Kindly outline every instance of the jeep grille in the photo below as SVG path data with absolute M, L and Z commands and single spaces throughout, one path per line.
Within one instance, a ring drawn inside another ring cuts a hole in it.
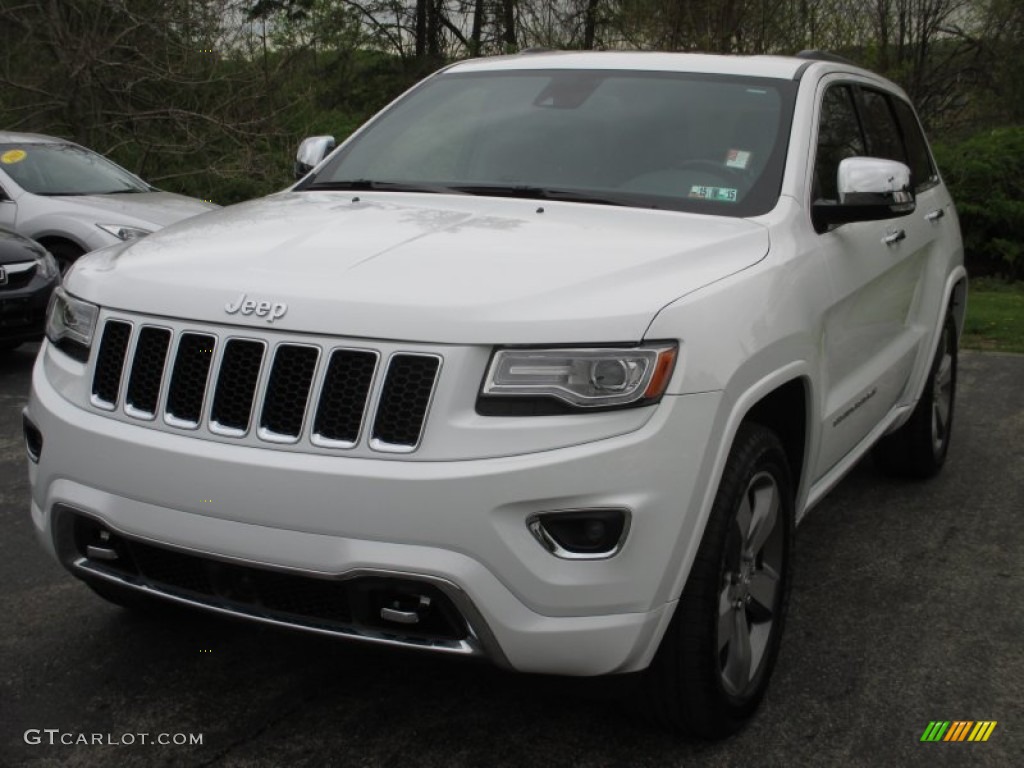
M 414 452 L 421 442 L 427 414 L 441 367 L 441 357 L 429 353 L 396 352 L 385 358 L 377 349 L 323 346 L 302 341 L 239 337 L 231 333 L 215 334 L 110 318 L 104 324 L 93 371 L 91 403 L 104 411 L 122 411 L 132 418 L 154 421 L 159 415 L 169 427 L 213 433 L 219 437 L 240 438 L 253 432 L 265 443 L 299 443 L 305 441 L 320 448 L 350 449 L 365 441 L 373 451 L 400 453 Z

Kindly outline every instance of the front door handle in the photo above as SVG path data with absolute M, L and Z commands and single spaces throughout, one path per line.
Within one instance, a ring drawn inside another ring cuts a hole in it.
M 940 208 L 932 211 L 924 216 L 925 219 L 930 222 L 935 222 L 939 220 L 944 217 L 944 210 Z
M 893 245 L 906 238 L 905 230 L 901 229 L 894 231 L 887 234 L 882 238 L 882 242 L 887 245 Z

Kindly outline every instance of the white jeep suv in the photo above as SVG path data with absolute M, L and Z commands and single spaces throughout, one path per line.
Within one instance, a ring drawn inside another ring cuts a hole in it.
M 290 189 L 91 254 L 74 265 L 51 308 L 25 419 L 34 523 L 44 547 L 102 596 L 120 604 L 158 599 L 340 637 L 486 658 L 518 670 L 576 676 L 645 671 L 645 690 L 658 715 L 677 729 L 707 737 L 723 737 L 752 714 L 767 687 L 784 627 L 795 524 L 871 449 L 886 471 L 921 477 L 941 468 L 949 442 L 966 281 L 956 212 L 906 97 L 897 85 L 830 57 L 735 57 L 648 53 L 541 53 L 461 62 L 430 77 L 387 107 Z

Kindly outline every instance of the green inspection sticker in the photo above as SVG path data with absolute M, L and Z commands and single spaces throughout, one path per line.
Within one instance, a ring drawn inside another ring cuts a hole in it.
M 733 188 L 727 188 L 697 185 L 693 185 L 690 190 L 689 197 L 695 199 L 699 199 L 723 202 L 736 202 L 737 198 L 737 190 Z

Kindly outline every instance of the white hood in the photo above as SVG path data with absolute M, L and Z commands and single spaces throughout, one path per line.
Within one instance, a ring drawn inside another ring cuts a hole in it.
M 749 221 L 671 212 L 531 200 L 387 193 L 294 192 L 275 195 L 184 222 L 130 244 L 102 250 L 81 259 L 67 279 L 68 290 L 84 299 L 119 309 L 184 319 L 345 336 L 466 344 L 615 342 L 640 340 L 656 312 L 677 298 L 762 260 L 769 246 L 767 230 Z M 247 299 L 288 305 L 286 313 L 268 325 L 269 317 L 225 313 L 243 292 Z

